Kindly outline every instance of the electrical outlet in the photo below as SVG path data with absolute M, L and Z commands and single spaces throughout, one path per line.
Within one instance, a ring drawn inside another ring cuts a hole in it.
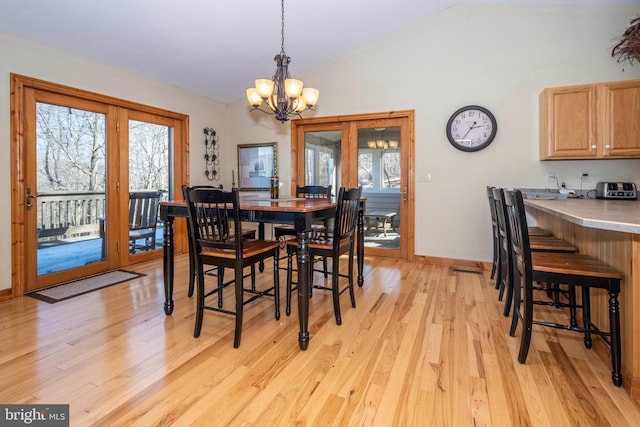
M 585 171 L 582 171 L 580 175 L 580 181 L 584 183 L 585 182 L 589 182 L 590 180 L 589 176 L 589 172 Z

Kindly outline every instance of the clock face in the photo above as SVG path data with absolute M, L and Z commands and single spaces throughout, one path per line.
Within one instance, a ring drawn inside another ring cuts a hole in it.
M 463 151 L 478 151 L 488 146 L 493 140 L 497 132 L 497 123 L 495 118 L 489 110 L 480 106 L 471 105 L 471 106 L 462 107 L 452 114 L 447 124 L 446 133 L 448 139 L 453 146 Z

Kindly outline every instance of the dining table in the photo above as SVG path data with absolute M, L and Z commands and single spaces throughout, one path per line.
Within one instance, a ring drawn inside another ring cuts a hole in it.
M 310 338 L 308 329 L 310 286 L 310 261 L 308 244 L 313 223 L 335 217 L 336 207 L 335 199 L 284 197 L 275 199 L 248 195 L 240 197 L 240 210 L 241 220 L 258 224 L 258 238 L 264 239 L 264 225 L 269 223 L 276 224 L 292 224 L 296 230 L 298 241 L 297 252 L 297 260 L 299 281 L 297 294 L 299 322 L 299 346 L 301 350 L 307 350 Z M 174 308 L 173 296 L 174 280 L 174 218 L 188 218 L 188 210 L 185 200 L 161 201 L 159 208 L 159 215 L 164 224 L 163 239 L 163 276 L 165 296 L 164 309 L 166 315 L 171 315 Z M 361 288 L 364 282 L 363 275 L 364 243 L 364 198 L 359 208 L 356 244 L 357 283 Z M 193 262 L 191 255 L 189 262 Z

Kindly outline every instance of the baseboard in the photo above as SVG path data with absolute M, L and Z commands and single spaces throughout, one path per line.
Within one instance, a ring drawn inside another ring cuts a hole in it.
M 8 289 L 6 289 L 0 290 L 0 302 L 10 300 L 12 299 L 12 289 L 10 288 Z
M 422 256 L 416 255 L 413 261 L 417 262 L 441 266 L 452 267 L 456 267 L 471 270 L 490 271 L 492 264 L 488 262 L 475 261 L 471 260 L 464 260 L 447 258 L 427 256 Z

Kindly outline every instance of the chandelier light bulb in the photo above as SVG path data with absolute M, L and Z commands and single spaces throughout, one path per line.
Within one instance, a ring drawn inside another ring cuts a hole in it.
M 267 79 L 255 79 L 255 88 L 260 97 L 264 100 L 270 98 L 274 91 L 274 81 Z
M 263 101 L 261 97 L 258 93 L 256 89 L 257 88 L 248 88 L 246 91 L 246 95 L 250 105 L 252 105 L 254 108 L 259 106 L 262 102 Z
M 285 93 L 288 98 L 297 98 L 301 95 L 303 88 L 303 83 L 301 80 L 291 79 L 285 79 Z

